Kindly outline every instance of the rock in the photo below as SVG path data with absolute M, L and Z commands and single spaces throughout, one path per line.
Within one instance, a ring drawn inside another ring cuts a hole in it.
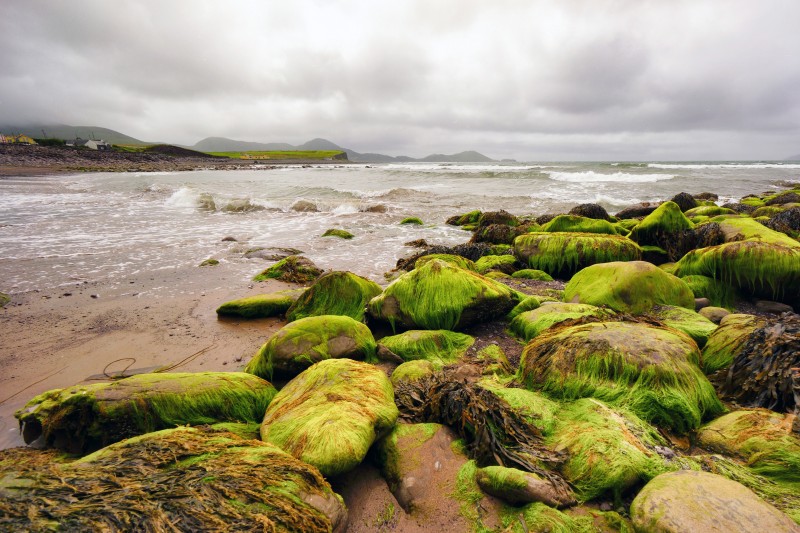
M 598 306 L 606 306 L 616 311 L 637 314 L 646 313 L 656 305 L 669 305 L 694 309 L 694 296 L 685 282 L 649 263 L 640 261 L 610 262 L 590 266 L 577 273 L 565 286 L 564 301 L 574 303 L 583 303 Z
M 391 382 L 382 370 L 369 364 L 345 359 L 329 359 L 315 364 L 288 383 L 275 397 L 264 417 L 261 427 L 261 440 L 274 444 L 295 457 L 318 468 L 326 476 L 334 476 L 352 469 L 362 461 L 373 442 L 392 429 L 398 416 Z
M 427 248 L 431 246 L 428 243 L 425 239 L 418 239 L 404 243 L 404 246 L 407 246 L 421 248 Z
M 748 241 L 731 242 L 716 246 L 695 250 L 686 254 L 676 265 L 675 275 L 682 277 L 689 275 L 702 275 L 710 277 L 741 290 L 743 293 L 774 300 L 794 306 L 800 304 L 800 249 L 771 243 L 747 240 Z
M 389 322 L 393 327 L 400 326 L 407 329 L 442 329 L 457 330 L 478 322 L 487 321 L 503 316 L 519 302 L 519 295 L 507 286 L 474 273 L 439 260 L 432 260 L 419 268 L 401 276 L 368 304 L 368 311 L 372 317 Z
M 692 197 L 698 200 L 705 200 L 716 201 L 720 198 L 719 197 L 716 193 L 707 192 L 703 192 L 693 195 L 694 196 Z
M 397 366 L 391 375 L 391 382 L 395 387 L 400 383 L 415 381 L 432 374 L 436 371 L 436 367 L 428 360 L 420 359 L 422 360 L 413 360 L 405 362 Z
M 553 277 L 541 270 L 531 269 L 521 269 L 523 270 L 518 270 L 511 274 L 513 278 L 518 278 L 534 280 L 541 281 L 553 281 Z
M 219 264 L 219 260 L 211 258 L 210 258 L 203 261 L 199 264 L 200 267 L 213 266 L 215 266 Z
M 472 261 L 459 255 L 445 254 L 436 254 L 425 255 L 416 260 L 412 268 L 418 268 L 433 260 L 440 260 L 452 265 L 471 271 L 477 272 L 476 264 Z
M 559 215 L 554 218 L 542 226 L 540 231 L 552 233 L 558 232 L 575 233 L 586 233 L 616 235 L 618 234 L 616 227 L 607 220 L 603 219 L 597 219 L 574 215 Z
M 302 253 L 300 250 L 292 248 L 270 247 L 266 248 L 258 248 L 247 250 L 244 254 L 245 259 L 262 259 L 272 261 L 279 261 L 293 255 L 298 255 Z
M 347 240 L 351 239 L 355 236 L 353 234 L 343 229 L 332 228 L 327 230 L 323 233 L 322 237 L 332 237 L 330 236 L 341 238 Z
M 611 218 L 607 211 L 601 205 L 590 203 L 586 203 L 574 207 L 569 211 L 568 215 L 577 215 L 583 217 L 594 219 L 598 219 L 610 221 Z
M 249 199 L 246 198 L 242 199 L 233 199 L 221 209 L 223 212 L 234 213 L 243 213 L 256 211 L 260 211 L 265 209 L 263 206 L 251 203 Z
M 615 217 L 619 219 L 642 218 L 652 213 L 660 205 L 657 203 L 643 202 L 630 206 L 629 206 L 616 213 Z
M 499 224 L 515 226 L 519 224 L 519 218 L 504 210 L 492 212 L 485 212 L 480 215 L 477 222 L 480 229 L 495 224 Z
M 573 505 L 577 502 L 571 498 L 566 498 L 547 480 L 535 474 L 516 469 L 499 466 L 490 466 L 478 469 L 476 476 L 477 484 L 484 492 L 514 505 L 536 502 L 541 502 L 549 506 L 559 508 Z
M 726 308 L 733 308 L 734 303 L 740 297 L 735 289 L 727 284 L 707 276 L 699 275 L 690 275 L 681 277 L 681 278 L 690 288 L 697 299 L 701 298 L 707 300 L 709 305 Z
M 726 316 L 730 314 L 729 310 L 719 307 L 710 306 L 706 306 L 697 311 L 700 315 L 706 318 L 715 324 L 719 325 L 722 320 Z
M 455 362 L 463 357 L 466 352 L 474 343 L 475 339 L 468 335 L 447 330 L 410 330 L 398 335 L 384 337 L 379 341 L 381 345 L 400 357 L 403 361 L 426 360 L 433 364 L 436 369 L 440 369 L 444 366 Z
M 0 292 L 0 308 L 2 308 L 6 306 L 11 300 L 10 296 L 4 293 Z
M 320 212 L 316 204 L 312 202 L 305 200 L 297 200 L 291 207 L 291 211 L 302 212 Z
M 735 212 L 741 214 L 751 214 L 756 210 L 756 206 L 740 203 L 727 203 L 722 205 L 722 207 L 733 210 Z
M 502 224 L 493 224 L 485 227 L 477 228 L 469 243 L 476 243 L 511 244 L 517 236 L 522 233 L 518 227 Z
M 273 317 L 283 315 L 289 308 L 307 289 L 295 289 L 253 296 L 230 301 L 223 304 L 217 308 L 216 313 L 220 316 L 234 316 L 249 319 Z
M 259 376 L 272 378 L 273 374 L 284 377 L 293 377 L 319 361 L 343 358 L 374 361 L 376 350 L 375 341 L 369 328 L 362 323 L 346 316 L 324 315 L 299 319 L 286 325 L 270 337 L 246 366 L 244 371 Z
M 728 367 L 739 354 L 750 336 L 756 329 L 766 326 L 766 320 L 752 315 L 742 314 L 729 314 L 720 321 L 719 326 L 709 337 L 702 353 L 702 369 L 707 375 Z
M 576 272 L 590 265 L 612 261 L 634 261 L 641 258 L 641 250 L 635 243 L 624 237 L 616 235 L 577 233 L 535 233 L 518 236 L 514 242 L 515 254 L 522 264 L 530 268 L 543 270 L 552 276 L 568 278 Z
M 196 425 L 227 421 L 256 422 L 260 419 L 276 392 L 271 384 L 258 377 L 239 372 L 204 372 L 200 373 L 164 373 L 140 374 L 108 383 L 98 383 L 51 390 L 35 397 L 14 414 L 21 424 L 24 441 L 29 444 L 41 437 L 43 444 L 73 453 L 85 453 L 129 437 L 161 429 L 187 424 Z
M 522 313 L 536 309 L 540 307 L 541 303 L 539 299 L 535 296 L 527 296 L 508 313 L 507 318 L 508 320 L 512 320 Z
M 763 313 L 771 314 L 775 314 L 790 313 L 794 312 L 792 306 L 785 304 L 777 302 L 764 300 L 758 300 L 756 303 L 757 310 Z
M 705 345 L 710 335 L 717 329 L 717 325 L 696 312 L 687 309 L 682 307 L 668 306 L 656 306 L 651 315 L 666 326 L 682 332 L 690 336 L 697 344 L 701 348 Z
M 707 298 L 695 298 L 695 310 L 698 311 L 702 309 L 711 305 L 711 301 Z
M 222 239 L 222 242 L 239 242 L 237 241 L 239 240 L 232 236 L 227 236 Z
M 632 229 L 629 238 L 641 245 L 656 246 L 666 250 L 670 261 L 676 261 L 688 251 L 694 247 L 694 236 L 693 232 L 694 224 L 683 214 L 679 205 L 674 202 L 669 201 L 662 204 Z
M 683 433 L 699 427 L 702 420 L 719 414 L 724 410 L 712 386 L 697 366 L 700 361 L 700 352 L 692 339 L 678 331 L 650 326 L 643 323 L 599 322 L 562 328 L 543 333 L 527 344 L 521 358 L 519 375 L 527 387 L 539 389 L 554 396 L 569 399 L 589 396 L 627 408 L 645 421 Z
M 289 256 L 266 269 L 254 277 L 252 281 L 265 281 L 269 279 L 275 279 L 281 281 L 295 283 L 307 283 L 312 281 L 322 275 L 323 271 L 316 266 L 313 262 L 302 256 Z
M 541 333 L 566 321 L 586 317 L 594 317 L 600 319 L 611 317 L 612 313 L 607 310 L 592 305 L 567 303 L 551 303 L 532 310 L 519 313 L 511 322 L 509 328 L 515 335 L 527 342 Z
M 784 233 L 788 231 L 792 231 L 796 232 L 800 231 L 800 207 L 792 207 L 781 212 L 771 217 L 767 226 L 776 231 L 780 231 Z
M 491 270 L 497 270 L 506 274 L 512 274 L 516 269 L 517 259 L 512 255 L 488 255 L 482 257 L 475 262 L 475 270 L 481 274 L 485 274 Z
M 475 261 L 484 255 L 490 253 L 492 247 L 485 243 L 466 243 L 454 247 L 436 246 L 431 247 L 422 252 L 412 255 L 411 257 L 399 259 L 396 264 L 396 269 L 401 270 L 413 270 L 415 264 L 421 257 L 434 254 L 443 254 L 459 256 L 471 261 Z
M 386 205 L 382 204 L 377 204 L 375 205 L 368 206 L 362 210 L 364 211 L 362 212 L 375 213 L 384 213 L 388 212 L 388 209 Z
M 791 248 L 800 248 L 800 242 L 790 237 L 785 234 L 768 228 L 756 220 L 749 218 L 731 218 L 722 219 L 718 223 L 723 234 L 725 242 L 752 241 L 780 245 Z
M 785 532 L 799 532 L 800 528 L 785 515 L 761 499 L 743 485 L 715 474 L 688 470 L 684 470 L 659 475 L 648 483 L 631 503 L 631 516 L 635 529 L 644 533 L 669 532 L 680 533 L 692 531 L 736 533 L 750 533 L 754 531 Z
M 611 407 L 590 397 L 567 404 L 559 410 L 556 429 L 548 441 L 555 449 L 567 451 L 568 461 L 560 468 L 561 474 L 575 487 L 580 498 L 585 501 L 608 495 L 618 500 L 628 490 L 666 470 L 666 464 L 657 451 L 658 446 L 664 447 L 666 443 L 657 430 L 631 413 Z
M 778 194 L 771 198 L 765 200 L 765 204 L 769 206 L 772 205 L 782 205 L 792 203 L 800 203 L 800 194 L 795 191 L 786 191 Z
M 476 210 L 460 215 L 456 215 L 447 219 L 446 224 L 450 225 L 461 226 L 468 224 L 477 224 L 482 214 L 480 210 Z
M 152 531 L 203 531 L 214 530 L 261 531 L 266 523 L 280 531 L 329 532 L 344 533 L 347 522 L 347 510 L 317 469 L 298 460 L 270 444 L 244 439 L 229 431 L 202 426 L 167 429 L 117 443 L 73 463 L 57 462 L 50 452 L 20 448 L 0 451 L 0 477 L 4 482 L 0 511 L 5 529 L 16 531 L 47 531 L 55 528 L 67 531 L 98 531 L 125 530 Z
M 400 223 L 402 225 L 410 224 L 411 225 L 424 225 L 424 223 L 420 218 L 416 217 L 407 217 L 403 219 L 402 219 Z
M 705 216 L 714 217 L 721 215 L 734 214 L 736 213 L 732 210 L 714 205 L 701 205 L 684 212 L 687 217 Z
M 547 213 L 537 217 L 535 220 L 536 224 L 543 225 L 547 223 L 557 216 L 559 215 L 557 214 L 551 213 Z
M 681 192 L 674 196 L 671 200 L 671 202 L 675 203 L 680 209 L 683 212 L 687 211 L 698 206 L 698 203 L 695 198 L 691 195 L 685 192 Z
M 349 272 L 334 271 L 326 274 L 317 279 L 291 306 L 286 313 L 286 318 L 290 322 L 311 316 L 330 315 L 338 315 L 347 316 L 359 321 L 364 321 L 366 304 L 373 298 L 381 293 L 382 289 L 377 283 Z

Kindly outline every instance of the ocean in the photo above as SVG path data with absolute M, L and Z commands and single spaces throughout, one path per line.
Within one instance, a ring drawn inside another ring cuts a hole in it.
M 261 247 L 295 247 L 323 269 L 349 270 L 380 282 L 398 259 L 415 251 L 404 243 L 421 238 L 432 244 L 453 245 L 467 241 L 471 233 L 445 224 L 447 217 L 476 209 L 485 211 L 504 209 L 520 216 L 563 212 L 580 203 L 596 202 L 612 213 L 637 202 L 669 199 L 679 192 L 698 193 L 706 191 L 718 193 L 720 205 L 751 193 L 779 190 L 784 183 L 800 181 L 800 164 L 791 162 L 671 163 L 621 163 L 369 164 L 269 167 L 254 167 L 248 170 L 145 173 L 97 173 L 0 179 L 0 291 L 12 293 L 71 285 L 81 281 L 120 280 L 152 271 L 194 266 L 212 257 L 239 271 L 245 280 L 270 264 L 262 259 L 245 259 L 244 251 Z M 356 235 L 351 241 L 321 236 L 327 228 L 343 228 Z M 246 212 L 225 212 L 224 207 L 245 200 L 259 209 Z M 315 212 L 302 212 L 292 209 L 300 199 L 314 205 Z M 409 215 L 421 218 L 424 226 L 398 224 Z M 213 198 L 214 210 L 202 209 L 198 203 Z M 222 240 L 234 236 L 236 242 Z

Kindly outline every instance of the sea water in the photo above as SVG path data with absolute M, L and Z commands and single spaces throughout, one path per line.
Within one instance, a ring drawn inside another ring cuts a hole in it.
M 431 244 L 455 245 L 469 240 L 470 233 L 444 223 L 448 217 L 476 209 L 485 211 L 504 209 L 520 216 L 563 212 L 580 203 L 599 203 L 611 213 L 634 203 L 668 199 L 680 192 L 697 193 L 706 191 L 718 193 L 720 205 L 751 193 L 779 190 L 787 182 L 800 182 L 800 164 L 786 162 L 728 163 L 622 163 L 374 164 L 262 167 L 247 170 L 140 173 L 101 173 L 0 179 L 0 291 L 11 293 L 130 276 L 168 268 L 193 267 L 212 256 L 238 270 L 245 280 L 270 264 L 260 259 L 244 259 L 246 250 L 262 247 L 297 248 L 323 269 L 350 270 L 382 283 L 398 259 L 415 251 L 404 243 L 422 238 Z M 352 240 L 321 236 L 329 228 L 342 228 L 355 235 Z M 226 212 L 224 207 L 245 200 L 258 209 L 245 212 Z M 292 208 L 301 199 L 314 205 L 316 211 L 298 211 Z M 425 225 L 402 225 L 398 222 L 411 215 L 422 219 Z M 199 200 L 212 198 L 217 209 L 203 209 Z M 222 240 L 230 235 L 236 242 Z

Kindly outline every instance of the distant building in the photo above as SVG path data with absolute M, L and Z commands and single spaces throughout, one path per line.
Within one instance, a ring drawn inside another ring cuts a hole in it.
M 85 147 L 94 150 L 111 150 L 112 145 L 104 140 L 90 139 L 88 140 L 77 137 L 73 140 L 65 142 L 67 146 L 80 147 Z
M 33 145 L 38 144 L 31 137 L 22 134 L 14 135 L 13 134 L 9 135 L 0 134 L 0 144 L 28 144 Z

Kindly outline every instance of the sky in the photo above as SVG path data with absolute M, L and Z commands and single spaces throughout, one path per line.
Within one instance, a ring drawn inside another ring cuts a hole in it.
M 781 159 L 800 153 L 800 0 L 503 0 L 287 1 L 127 0 L 123 2 L 76 0 L 3 0 L 0 4 L 0 123 L 52 123 L 107 127 L 140 139 L 191 145 L 205 137 L 218 136 L 251 141 L 301 143 L 319 136 L 356 151 L 416 156 L 474 149 L 494 158 L 529 160 L 734 160 Z

